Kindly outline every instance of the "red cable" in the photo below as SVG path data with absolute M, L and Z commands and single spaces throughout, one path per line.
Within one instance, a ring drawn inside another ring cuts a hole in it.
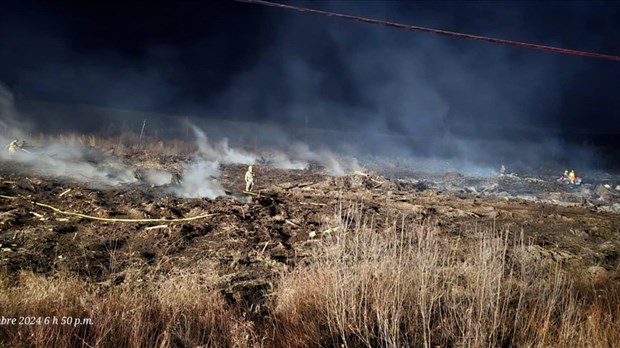
M 233 0 L 233 1 L 256 4 L 273 7 L 277 7 L 302 12 L 306 12 L 331 17 L 337 17 L 367 23 L 416 31 L 428 32 L 437 34 L 477 40 L 528 48 L 565 54 L 611 60 L 620 61 L 620 56 L 609 55 L 561 48 L 542 45 L 501 39 L 436 29 L 429 28 L 411 25 L 407 25 L 394 22 L 385 21 L 350 15 L 294 6 L 262 0 Z

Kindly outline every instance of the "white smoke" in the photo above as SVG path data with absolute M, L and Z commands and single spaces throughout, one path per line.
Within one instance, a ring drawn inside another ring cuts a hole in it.
M 180 185 L 171 189 L 172 193 L 180 197 L 189 198 L 200 198 L 205 197 L 210 199 L 214 199 L 225 194 L 225 191 L 219 182 L 219 163 L 203 159 L 199 159 L 185 168 L 182 177 Z
M 140 171 L 142 181 L 143 181 L 149 185 L 155 186 L 155 187 L 168 185 L 172 183 L 173 175 L 169 172 L 162 170 L 149 168 Z
M 52 143 L 42 147 L 24 147 L 11 155 L 4 147 L 0 153 L 0 159 L 23 165 L 26 170 L 39 173 L 48 176 L 60 177 L 88 183 L 97 183 L 114 186 L 122 184 L 137 182 L 134 171 L 112 159 L 108 158 L 98 150 L 90 148 L 82 148 L 56 143 Z M 8 139 L 2 138 L 3 144 L 8 144 Z
M 52 141 L 38 143 L 27 136 L 21 129 L 26 126 L 15 111 L 13 94 L 0 83 L 0 142 L 2 146 L 0 150 L 0 160 L 19 165 L 18 170 L 44 175 L 69 179 L 93 185 L 103 184 L 113 186 L 138 182 L 137 174 L 142 182 L 152 186 L 164 186 L 173 184 L 173 175 L 167 171 L 152 169 L 135 170 L 124 165 L 114 158 L 106 155 L 100 150 L 75 144 L 63 144 Z M 178 184 L 170 186 L 169 192 L 180 197 L 206 197 L 212 199 L 227 194 L 219 181 L 220 171 L 220 164 L 255 164 L 261 156 L 244 150 L 230 147 L 226 138 L 216 143 L 210 141 L 204 131 L 190 123 L 195 136 L 198 149 L 193 162 L 185 167 Z M 299 143 L 282 152 L 274 152 L 270 158 L 270 166 L 283 169 L 308 169 L 310 161 L 317 162 L 324 166 L 327 173 L 331 175 L 343 175 L 361 168 L 355 159 L 340 158 L 327 149 L 316 152 L 311 151 L 307 145 Z M 5 149 L 13 139 L 26 142 L 24 146 L 11 153 Z
M 48 176 L 62 177 L 82 182 L 97 183 L 109 185 L 116 185 L 135 182 L 136 180 L 133 170 L 127 168 L 115 160 L 104 155 L 100 150 L 72 145 L 61 144 L 53 142 L 40 146 L 31 141 L 22 130 L 26 125 L 21 119 L 15 108 L 13 94 L 0 83 L 0 124 L 1 130 L 4 135 L 0 135 L 0 159 L 4 162 L 19 164 L 22 170 L 26 170 Z M 10 153 L 7 148 L 13 139 L 20 141 L 25 141 L 25 146 L 19 148 L 14 153 Z
M 13 93 L 0 82 L 0 136 L 4 135 L 6 137 L 23 137 L 24 133 L 19 129 L 24 129 L 26 125 L 22 123 L 18 120 L 18 115 L 14 105 L 14 98 Z M 1 139 L 3 143 L 7 140 L 5 139 Z
M 294 160 L 290 158 L 285 154 L 281 152 L 273 152 L 268 155 L 268 164 L 269 164 L 276 168 L 290 170 L 304 170 L 309 168 L 309 165 L 307 161 L 298 160 Z
M 295 157 L 305 161 L 314 161 L 319 163 L 324 166 L 328 175 L 336 176 L 340 176 L 357 171 L 362 171 L 363 169 L 355 158 L 346 158 L 340 157 L 328 150 L 312 151 L 309 148 L 306 144 L 298 143 L 293 146 L 291 150 Z
M 316 162 L 325 167 L 327 174 L 337 176 L 344 175 L 356 171 L 363 170 L 356 159 L 346 158 L 340 157 L 328 150 L 313 151 L 309 149 L 308 145 L 301 143 L 295 143 L 285 152 L 276 151 L 269 155 L 269 164 L 276 168 L 283 169 L 308 169 L 310 160 Z M 223 139 L 218 143 L 214 144 L 210 142 L 205 132 L 196 126 L 190 123 L 190 126 L 195 134 L 200 155 L 206 159 L 212 161 L 216 161 L 223 164 L 254 164 L 261 156 L 244 150 L 229 147 L 227 139 Z
M 208 138 L 205 133 L 201 129 L 191 123 L 190 125 L 197 139 L 197 143 L 199 150 L 199 154 L 207 160 L 216 161 L 225 164 L 254 164 L 258 156 L 240 149 L 229 148 L 228 141 L 226 138 L 215 144 L 210 143 Z
M 212 144 L 209 140 L 205 132 L 196 126 L 190 123 L 189 125 L 193 131 L 196 138 L 198 150 L 193 162 L 184 168 L 179 185 L 171 188 L 171 193 L 183 198 L 200 198 L 205 197 L 210 199 L 214 199 L 226 193 L 219 181 L 220 171 L 220 163 L 227 164 L 234 164 L 238 163 L 247 164 L 253 164 L 256 160 L 258 156 L 242 150 L 229 147 L 227 139 L 224 139 L 218 143 Z

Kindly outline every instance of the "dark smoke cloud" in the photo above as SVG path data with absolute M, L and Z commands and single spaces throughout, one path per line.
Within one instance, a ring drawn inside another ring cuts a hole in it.
M 216 2 L 212 5 L 192 3 L 161 3 L 150 8 L 141 3 L 97 5 L 62 3 L 56 6 L 11 4 L 15 10 L 0 20 L 0 78 L 27 98 L 98 104 L 110 107 L 191 115 L 195 117 L 261 122 L 261 129 L 235 131 L 281 147 L 308 135 L 313 150 L 336 148 L 359 156 L 371 152 L 390 156 L 465 158 L 494 163 L 518 159 L 537 164 L 550 159 L 596 165 L 597 155 L 582 147 L 584 141 L 595 142 L 604 137 L 599 132 L 620 133 L 616 118 L 620 103 L 620 64 L 388 28 L 232 2 Z M 462 32 L 620 55 L 620 6 L 612 2 L 581 3 L 539 2 L 392 2 L 312 1 L 293 4 Z M 351 133 L 348 140 L 328 129 Z M 212 137 L 209 125 L 201 126 Z
M 608 131 L 615 111 L 608 102 L 602 106 L 610 108 L 593 123 L 590 113 L 565 113 L 566 95 L 580 88 L 578 76 L 598 66 L 612 67 L 609 63 L 477 42 L 463 42 L 456 39 L 339 21 L 329 18 L 287 13 L 276 17 L 279 21 L 277 42 L 263 52 L 254 66 L 237 75 L 232 87 L 218 101 L 219 114 L 243 114 L 255 119 L 297 124 L 309 122 L 311 127 L 329 126 L 341 130 L 368 133 L 384 133 L 414 137 L 400 142 L 390 139 L 369 144 L 370 150 L 414 156 L 442 156 L 500 161 L 517 159 L 536 164 L 551 158 L 559 159 L 564 155 L 581 164 L 586 161 L 596 162 L 596 154 L 585 150 L 577 151 L 566 144 L 566 131 L 588 129 Z M 346 2 L 312 3 L 307 5 L 340 12 L 372 16 L 454 30 L 468 30 L 474 33 L 563 46 L 575 41 L 564 39 L 550 27 L 547 32 L 536 20 L 528 27 L 524 14 L 531 6 L 518 4 L 506 5 L 498 18 L 477 21 L 481 14 L 492 15 L 490 4 L 453 4 L 433 5 L 425 3 L 387 4 Z M 590 15 L 602 12 L 601 4 L 585 11 Z M 606 83 L 607 89 L 618 90 L 618 84 Z M 592 97 L 588 88 L 582 89 L 585 99 Z M 544 15 L 556 9 L 542 5 Z M 504 19 L 509 19 L 507 30 L 500 25 Z M 506 139 L 510 144 L 489 145 Z M 610 71 L 619 77 L 620 69 L 616 67 Z M 587 33 L 581 32 L 581 39 L 587 38 Z M 580 5 L 572 10 L 584 10 Z M 473 142 L 474 138 L 485 142 Z
M 0 14 L 0 78 L 14 90 L 29 98 L 73 102 L 152 111 L 178 112 L 190 105 L 204 103 L 210 96 L 227 87 L 227 79 L 244 66 L 252 63 L 252 53 L 260 49 L 260 40 L 254 38 L 269 27 L 260 21 L 260 16 L 248 15 L 249 8 L 224 6 L 221 0 L 210 4 L 188 3 L 178 6 L 172 3 L 118 2 L 39 2 L 35 1 L 17 2 L 3 2 L 3 10 Z M 235 35 L 240 19 L 245 25 L 262 28 L 240 36 Z

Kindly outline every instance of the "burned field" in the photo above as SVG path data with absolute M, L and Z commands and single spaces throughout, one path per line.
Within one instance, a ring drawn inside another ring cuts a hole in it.
M 202 198 L 177 198 L 159 188 L 140 182 L 114 187 L 93 188 L 90 184 L 48 177 L 43 173 L 24 174 L 24 169 L 3 162 L 0 190 L 3 200 L 0 223 L 2 227 L 2 267 L 10 273 L 27 268 L 46 275 L 65 267 L 85 278 L 100 281 L 123 274 L 125 269 L 191 265 L 206 259 L 217 261 L 219 271 L 234 278 L 255 278 L 259 282 L 268 280 L 272 265 L 275 269 L 292 267 L 311 251 L 314 238 L 308 237 L 313 231 L 318 239 L 335 224 L 340 206 L 355 202 L 378 224 L 400 218 L 411 222 L 427 220 L 439 226 L 446 237 L 464 238 L 473 225 L 490 223 L 518 234 L 522 229 L 527 241 L 544 248 L 563 253 L 588 265 L 598 265 L 612 271 L 618 268 L 616 235 L 620 232 L 620 193 L 601 184 L 576 187 L 538 178 L 513 176 L 471 177 L 454 172 L 435 176 L 411 169 L 395 171 L 389 169 L 352 173 L 338 177 L 326 175 L 319 168 L 307 170 L 286 170 L 258 165 L 258 186 L 253 195 L 243 194 L 244 165 L 223 165 L 220 181 L 230 194 L 213 200 Z M 156 158 L 152 170 L 169 166 L 169 158 Z M 130 164 L 140 163 L 140 156 L 129 156 Z M 271 259 L 278 262 L 261 264 L 260 259 Z M 72 214 L 89 214 L 92 218 Z M 128 219 L 118 223 L 113 219 Z
M 252 327 L 253 336 L 240 342 L 212 344 L 218 346 L 252 346 L 264 341 L 276 346 L 307 344 L 283 340 L 284 333 L 271 335 L 262 327 L 272 325 L 277 315 L 272 302 L 281 290 L 280 280 L 304 267 L 310 267 L 329 245 L 364 227 L 388 240 L 399 240 L 404 232 L 422 227 L 434 232 L 441 242 L 452 246 L 455 259 L 465 260 L 482 238 L 502 238 L 522 244 L 522 249 L 533 262 L 559 269 L 594 290 L 617 285 L 620 280 L 620 218 L 620 195 L 610 177 L 600 177 L 598 182 L 576 186 L 559 183 L 554 178 L 519 175 L 468 176 L 453 172 L 434 174 L 425 173 L 423 169 L 366 165 L 366 169 L 339 176 L 328 176 L 320 165 L 304 169 L 279 169 L 266 164 L 254 164 L 257 181 L 253 194 L 243 194 L 245 165 L 221 164 L 218 180 L 227 193 L 214 199 L 176 197 L 168 191 L 173 182 L 158 186 L 140 179 L 113 187 L 49 175 L 18 163 L 5 161 L 0 164 L 0 264 L 7 286 L 18 286 L 26 273 L 52 278 L 60 274 L 87 284 L 97 295 L 140 284 L 155 284 L 173 275 L 192 274 L 229 307 L 234 307 Z M 142 170 L 165 170 L 179 175 L 184 163 L 192 160 L 186 156 L 164 154 L 137 148 L 114 156 L 124 165 Z M 363 346 L 362 341 L 333 338 L 318 329 L 319 338 L 308 338 L 309 342 L 329 346 L 342 342 Z M 187 346 L 202 342 L 180 339 L 170 346 Z M 153 342 L 162 344 L 162 337 L 156 335 Z

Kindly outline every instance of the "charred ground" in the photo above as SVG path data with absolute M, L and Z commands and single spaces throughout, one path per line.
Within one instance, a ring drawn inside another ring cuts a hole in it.
M 571 272 L 616 282 L 620 275 L 619 211 L 620 195 L 613 187 L 607 188 L 602 184 L 614 178 L 602 176 L 579 187 L 558 183 L 553 176 L 465 176 L 455 172 L 433 175 L 424 173 L 423 169 L 398 166 L 368 166 L 369 170 L 337 177 L 327 176 L 318 166 L 305 170 L 284 170 L 256 164 L 257 184 L 255 195 L 242 194 L 244 165 L 222 165 L 219 179 L 229 194 L 212 200 L 201 198 L 176 198 L 160 188 L 140 183 L 104 188 L 33 172 L 18 164 L 8 161 L 0 164 L 0 192 L 2 203 L 0 210 L 0 268 L 10 277 L 16 277 L 20 271 L 31 270 L 44 276 L 67 271 L 105 290 L 125 282 L 148 281 L 153 274 L 163 275 L 174 269 L 204 267 L 219 274 L 218 290 L 232 303 L 241 304 L 258 319 L 261 315 L 260 305 L 272 291 L 274 279 L 302 263 L 308 262 L 316 243 L 338 227 L 339 206 L 352 203 L 358 205 L 379 231 L 386 229 L 394 221 L 399 220 L 406 224 L 430 224 L 438 228 L 444 238 L 462 240 L 465 254 L 468 240 L 474 242 L 477 227 L 485 226 L 508 232 L 514 238 L 524 238 L 532 255 L 541 260 L 557 262 Z M 114 155 L 125 164 L 144 168 L 165 169 L 178 172 L 189 157 L 151 152 L 139 146 Z M 114 222 L 105 220 L 114 218 L 137 219 L 172 219 L 159 222 Z M 100 220 L 54 211 L 50 206 L 65 212 L 79 213 L 104 219 Z M 172 221 L 176 219 L 197 217 L 205 214 L 213 214 L 190 221 Z

